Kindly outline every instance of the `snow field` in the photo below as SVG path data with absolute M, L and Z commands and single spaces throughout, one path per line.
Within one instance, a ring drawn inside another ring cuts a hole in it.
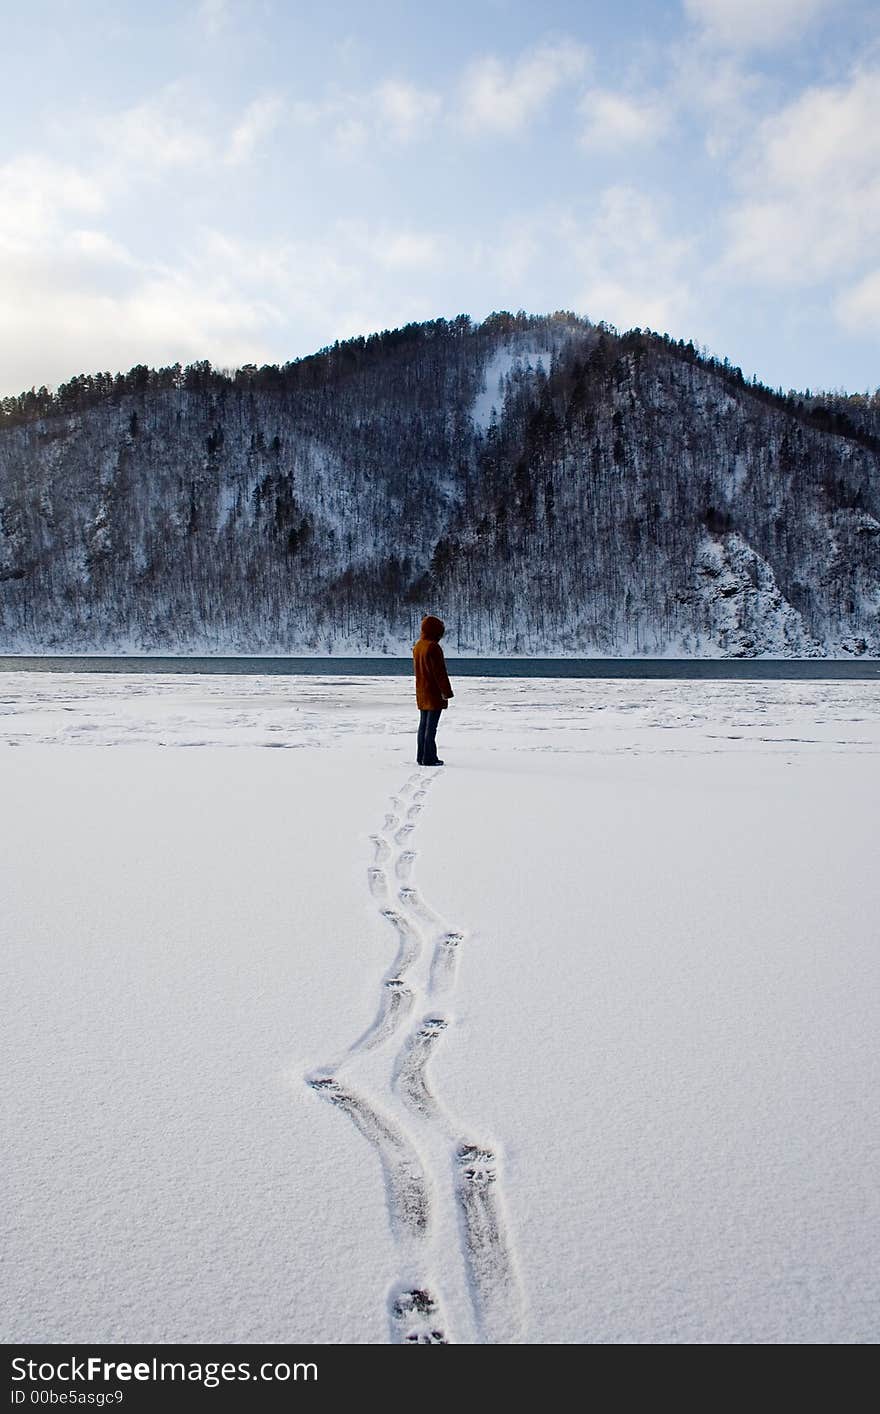
M 4 1072 L 7 1110 L 4 1338 L 63 1341 L 490 1341 L 652 1343 L 865 1343 L 877 1340 L 878 972 L 875 943 L 880 894 L 872 824 L 880 776 L 879 689 L 864 683 L 685 683 L 464 680 L 439 732 L 444 771 L 416 771 L 409 682 L 392 679 L 226 679 L 7 674 L 0 683 L 5 807 L 1 819 L 7 970 Z

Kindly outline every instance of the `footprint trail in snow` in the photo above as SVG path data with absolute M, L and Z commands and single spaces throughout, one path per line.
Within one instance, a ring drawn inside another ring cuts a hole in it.
M 522 1306 L 514 1256 L 507 1232 L 496 1151 L 489 1145 L 462 1138 L 462 1125 L 450 1115 L 431 1083 L 429 1062 L 455 1023 L 445 1009 L 454 991 L 459 955 L 468 935 L 448 923 L 426 902 L 412 880 L 420 853 L 412 840 L 439 775 L 415 772 L 390 800 L 382 828 L 372 835 L 373 858 L 365 874 L 369 896 L 396 939 L 396 954 L 380 981 L 380 996 L 374 1020 L 338 1061 L 306 1078 L 313 1090 L 346 1114 L 374 1150 L 383 1174 L 391 1230 L 397 1243 L 401 1273 L 387 1299 L 391 1343 L 453 1343 L 440 1292 L 465 1278 L 472 1308 L 474 1337 L 478 1342 L 501 1343 L 516 1339 L 521 1330 Z M 390 1065 L 385 1086 L 358 1076 L 358 1062 L 387 1052 Z M 445 1214 L 447 1230 L 459 1233 L 458 1251 L 435 1232 Z M 419 1021 L 409 1021 L 416 1008 Z

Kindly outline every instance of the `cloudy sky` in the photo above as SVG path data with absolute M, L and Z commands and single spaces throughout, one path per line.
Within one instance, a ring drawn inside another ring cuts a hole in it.
M 874 0 L 452 0 L 430 5 L 420 0 L 112 0 L 31 0 L 3 6 L 4 81 L 0 93 L 0 393 L 58 381 L 80 371 L 209 358 L 217 365 L 286 360 L 341 338 L 418 319 L 501 309 L 571 309 L 622 328 L 640 325 L 691 339 L 775 386 L 874 389 L 880 382 L 880 5 Z

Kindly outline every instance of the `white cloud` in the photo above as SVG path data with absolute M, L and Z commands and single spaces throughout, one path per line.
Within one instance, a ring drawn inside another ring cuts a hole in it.
M 744 69 L 738 61 L 722 55 L 695 53 L 681 55 L 676 72 L 676 100 L 681 110 L 695 112 L 703 135 L 703 147 L 713 160 L 725 159 L 743 145 L 759 122 L 767 84 L 760 74 Z
M 424 134 L 442 110 L 442 99 L 435 92 L 395 79 L 387 79 L 372 88 L 358 92 L 335 90 L 319 101 L 296 101 L 289 106 L 290 118 L 299 126 L 316 130 L 318 139 L 324 134 L 331 150 L 343 160 L 358 160 L 367 152 L 385 151 L 389 146 L 411 143 Z
M 497 269 L 504 283 L 513 288 L 521 288 L 530 270 L 542 257 L 545 245 L 536 231 L 506 231 L 502 240 L 485 252 L 486 263 L 491 262 Z M 511 302 L 519 305 L 520 299 Z
M 381 263 L 390 269 L 409 269 L 416 270 L 433 268 L 439 263 L 442 253 L 438 238 L 430 234 L 407 232 L 399 232 L 387 237 L 380 238 L 377 250 L 377 256 Z
M 562 230 L 581 276 L 576 307 L 587 312 L 594 320 L 605 320 L 621 328 L 648 327 L 663 330 L 683 327 L 693 313 L 693 290 L 689 266 L 693 255 L 691 242 L 669 232 L 664 223 L 662 209 L 654 199 L 629 185 L 616 185 L 603 190 L 594 218 L 586 225 L 569 219 Z
M 213 38 L 220 34 L 228 27 L 231 18 L 229 0 L 200 0 L 198 8 L 198 19 L 209 37 Z
M 413 139 L 435 118 L 441 108 L 441 100 L 435 93 L 398 80 L 387 80 L 377 86 L 373 96 L 376 107 L 385 127 L 396 140 L 405 142 Z
M 136 263 L 126 247 L 103 231 L 87 228 L 70 230 L 68 240 L 70 250 L 86 260 L 91 260 L 103 266 L 110 264 L 133 267 Z
M 242 283 L 234 266 L 218 258 L 205 241 L 173 268 L 161 262 L 143 259 L 100 229 L 65 229 L 59 221 L 29 246 L 5 251 L 0 266 L 0 388 L 13 393 L 30 384 L 57 383 L 77 372 L 99 368 L 120 369 L 138 362 L 161 364 L 207 357 L 231 364 L 268 355 L 270 336 L 279 319 L 277 308 L 265 292 Z
M 313 128 L 325 118 L 327 111 L 327 105 L 307 100 L 297 99 L 288 102 L 288 111 L 291 121 L 296 125 Z
M 226 288 L 249 291 L 251 302 L 264 301 L 273 318 L 264 326 L 267 336 L 271 333 L 278 357 L 288 356 L 290 350 L 278 353 L 279 336 L 271 326 L 284 330 L 295 326 L 299 340 L 305 327 L 314 348 L 333 338 L 370 332 L 393 323 L 428 317 L 436 313 L 435 303 L 422 280 L 444 257 L 444 242 L 432 232 L 388 227 L 363 221 L 337 220 L 324 233 L 320 243 L 309 239 L 265 243 L 238 240 L 214 231 L 206 236 L 200 260 L 218 280 L 222 273 Z
M 369 144 L 370 138 L 370 132 L 368 126 L 361 118 L 354 116 L 346 116 L 336 123 L 333 129 L 333 145 L 338 155 L 344 158 L 350 159 L 360 157 Z
M 158 260 L 142 258 L 102 223 L 113 217 L 111 198 L 117 194 L 113 174 L 94 175 L 40 156 L 22 156 L 0 167 L 0 387 L 13 393 L 32 383 L 56 383 L 76 372 L 101 367 L 116 369 L 142 361 L 159 363 L 218 355 L 233 363 L 268 349 L 267 336 L 279 316 L 263 289 L 244 285 L 234 261 L 221 259 L 207 240 L 172 267 Z
M 697 24 L 708 41 L 720 47 L 736 50 L 769 49 L 794 41 L 804 34 L 823 11 L 830 9 L 832 0 L 684 0 L 684 9 L 689 18 Z
M 874 336 L 880 334 L 880 268 L 871 272 L 856 284 L 843 292 L 838 298 L 835 308 L 835 313 L 842 327 L 852 334 Z
M 126 368 L 139 361 L 155 365 L 209 358 L 218 366 L 281 360 L 339 338 L 434 315 L 438 302 L 426 282 L 445 259 L 444 241 L 429 231 L 358 222 L 335 222 L 320 240 L 247 241 L 214 229 L 187 233 L 185 244 L 161 258 L 144 257 L 100 228 L 70 222 L 82 214 L 56 206 L 13 245 L 0 228 L 0 392 L 17 392 L 29 384 L 57 383 L 82 370 Z
M 695 332 L 694 317 L 702 312 L 697 305 L 696 242 L 683 239 L 673 228 L 666 205 L 631 185 L 617 184 L 599 192 L 593 211 L 586 215 L 569 207 L 547 206 L 533 212 L 527 219 L 503 223 L 494 240 L 477 239 L 468 253 L 475 289 L 481 291 L 473 312 L 522 307 L 534 310 L 570 309 L 624 329 L 637 326 L 686 334 Z M 459 268 L 464 262 L 463 253 L 457 252 Z
M 814 280 L 844 276 L 873 261 L 880 239 L 880 70 L 860 70 L 845 84 L 812 88 L 763 122 L 744 158 L 739 179 L 741 196 L 727 216 L 728 242 L 726 265 L 757 280 L 790 285 Z
M 477 61 L 468 68 L 463 79 L 461 101 L 462 118 L 467 128 L 509 134 L 518 131 L 537 115 L 558 90 L 579 77 L 586 69 L 589 53 L 584 46 L 572 40 L 562 40 L 555 43 L 546 43 L 522 55 L 514 64 L 505 64 L 493 55 Z
M 640 99 L 607 89 L 594 89 L 587 94 L 579 105 L 579 111 L 586 121 L 580 144 L 589 150 L 603 150 L 612 151 L 635 146 L 648 146 L 659 140 L 669 128 L 671 117 L 669 109 L 658 96 Z
M 259 144 L 273 132 L 286 114 L 286 102 L 279 93 L 265 93 L 250 101 L 231 122 L 228 138 L 224 139 L 221 131 L 224 125 L 213 106 L 197 99 L 189 87 L 177 81 L 127 109 L 91 120 L 83 133 L 82 142 L 89 145 L 104 178 L 117 188 L 126 187 L 143 178 L 165 178 L 177 171 L 221 164 L 237 165 L 252 157 Z
M 232 132 L 226 157 L 228 163 L 236 165 L 249 159 L 260 142 L 276 128 L 284 112 L 284 103 L 279 95 L 269 94 L 255 100 L 248 105 Z
M 105 194 L 101 184 L 96 178 L 71 165 L 38 155 L 24 154 L 0 166 L 0 249 L 41 240 L 55 230 L 60 212 L 96 214 L 105 207 Z
M 143 171 L 161 172 L 167 169 L 191 167 L 213 159 L 216 146 L 205 130 L 208 126 L 207 115 L 194 110 L 193 100 L 181 83 L 170 85 L 153 97 L 115 115 L 110 123 L 102 121 L 98 134 L 118 159 Z
M 839 187 L 877 177 L 880 173 L 880 69 L 857 71 L 847 83 L 808 89 L 765 125 L 764 168 L 771 179 L 800 187 L 831 182 Z
M 351 272 L 361 269 L 400 271 L 425 271 L 435 269 L 444 259 L 445 243 L 437 233 L 422 230 L 389 228 L 358 221 L 340 219 L 333 225 L 327 252 L 336 249 L 339 253 L 337 269 L 342 267 L 341 253 L 344 252 L 344 265 Z
M 123 289 L 115 289 L 102 265 L 100 284 L 90 279 L 86 263 L 63 251 L 39 253 L 4 270 L 0 278 L 0 386 L 11 392 L 31 384 L 58 383 L 76 372 L 105 368 L 117 370 L 141 361 L 157 365 L 212 356 L 219 362 L 238 363 L 268 354 L 266 332 L 273 313 L 267 306 L 213 285 L 203 271 L 145 271 L 131 260 L 132 278 Z M 5 285 L 15 279 L 15 303 L 10 302 Z

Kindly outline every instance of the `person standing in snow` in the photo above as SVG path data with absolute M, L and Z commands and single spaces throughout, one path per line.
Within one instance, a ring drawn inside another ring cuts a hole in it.
M 443 761 L 438 758 L 435 737 L 441 714 L 454 694 L 448 678 L 443 651 L 439 642 L 445 631 L 445 625 L 439 618 L 429 615 L 422 620 L 420 639 L 414 644 L 413 651 L 417 704 L 420 714 L 417 750 L 417 764 L 427 766 L 443 766 Z

